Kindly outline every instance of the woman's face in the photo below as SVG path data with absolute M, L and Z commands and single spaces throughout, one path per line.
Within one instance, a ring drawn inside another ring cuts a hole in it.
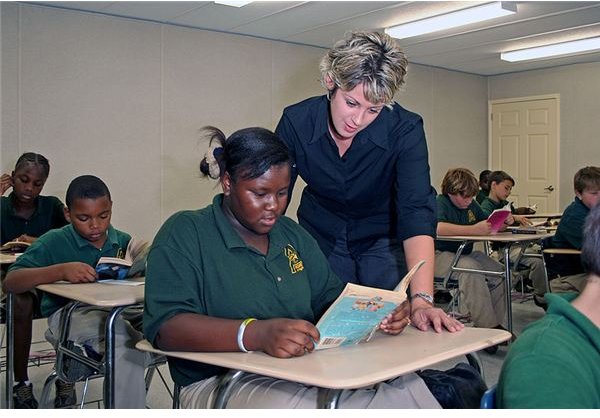
M 331 96 L 330 111 L 330 131 L 334 139 L 339 140 L 351 140 L 362 130 L 372 123 L 379 114 L 384 106 L 384 103 L 372 103 L 365 99 L 363 82 L 351 90 L 345 91 L 337 87 Z M 327 80 L 326 85 L 331 92 L 335 86 L 331 80 Z
M 287 206 L 288 198 L 288 189 L 290 182 L 290 168 L 288 164 L 273 166 L 261 176 L 250 180 L 240 178 L 234 183 L 227 172 L 223 175 L 222 182 L 223 189 L 225 196 L 225 204 L 234 217 L 234 226 L 244 228 L 244 232 L 250 232 L 260 235 L 268 234 L 275 224 L 277 220 L 284 212 Z
M 13 189 L 15 195 L 18 202 L 25 205 L 29 205 L 32 204 L 41 192 L 47 178 L 41 167 L 33 163 L 25 163 L 12 173 Z

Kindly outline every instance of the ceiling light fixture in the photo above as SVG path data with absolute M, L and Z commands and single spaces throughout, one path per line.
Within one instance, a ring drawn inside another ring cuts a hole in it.
M 593 38 L 589 38 L 554 44 L 512 51 L 504 52 L 500 54 L 502 60 L 511 62 L 540 59 L 546 59 L 561 56 L 574 55 L 586 53 L 596 50 L 600 50 L 600 37 Z
M 248 4 L 254 2 L 252 1 L 237 1 L 233 0 L 233 1 L 222 0 L 220 1 L 214 1 L 214 3 L 234 7 L 242 7 Z
M 491 19 L 516 13 L 516 6 L 514 3 L 500 2 L 493 2 L 444 14 L 407 23 L 391 27 L 385 29 L 385 32 L 391 36 L 398 39 L 406 38 L 460 26 Z

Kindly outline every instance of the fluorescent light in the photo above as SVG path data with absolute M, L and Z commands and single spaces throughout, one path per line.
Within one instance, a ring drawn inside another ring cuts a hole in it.
M 432 17 L 391 27 L 384 29 L 386 33 L 395 38 L 400 39 L 438 31 L 450 28 L 487 20 L 516 13 L 516 5 L 512 3 L 500 2 L 493 2 Z
M 600 50 L 600 37 L 593 38 L 590 38 L 566 42 L 518 50 L 501 53 L 501 59 L 510 62 L 549 58 L 566 55 L 574 55 L 589 52 L 595 50 Z
M 230 1 L 225 0 L 222 0 L 218 1 L 213 1 L 217 4 L 220 4 L 228 6 L 237 7 L 242 7 L 248 4 L 254 2 L 252 1 L 234 1 L 236 0 Z

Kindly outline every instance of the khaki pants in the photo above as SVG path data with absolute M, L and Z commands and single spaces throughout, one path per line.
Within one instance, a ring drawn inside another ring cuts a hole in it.
M 587 281 L 587 274 L 579 274 L 577 275 L 565 276 L 554 279 L 550 282 L 551 291 L 557 293 L 574 292 L 582 292 L 584 288 Z
M 506 327 L 506 295 L 503 277 L 485 275 L 480 273 L 453 273 L 453 277 L 458 280 L 460 296 L 460 313 L 469 313 L 476 327 L 492 328 L 499 325 Z M 465 268 L 500 272 L 504 270 L 504 266 L 478 250 L 468 255 L 462 255 L 459 260 L 457 266 Z M 445 277 L 449 270 L 455 254 L 447 251 L 441 252 L 436 250 L 435 259 L 435 277 Z

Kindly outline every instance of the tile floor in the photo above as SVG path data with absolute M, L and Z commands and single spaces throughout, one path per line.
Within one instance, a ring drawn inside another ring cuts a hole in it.
M 516 294 L 513 303 L 513 326 L 515 334 L 519 335 L 524 327 L 531 322 L 541 317 L 544 313 L 542 309 L 535 306 L 531 300 L 521 300 L 517 298 L 521 294 Z M 484 377 L 488 386 L 497 382 L 501 366 L 507 351 L 507 346 L 501 346 L 496 354 L 490 355 L 482 351 L 480 357 L 484 367 Z M 147 407 L 152 408 L 171 408 L 172 401 L 166 388 L 156 372 L 152 381 L 147 399 Z M 39 402 L 45 380 L 52 370 L 52 363 L 39 366 L 33 366 L 29 368 L 30 379 L 33 383 L 36 397 Z M 102 379 L 97 379 L 90 382 L 86 397 L 86 402 L 102 399 Z M 46 320 L 35 320 L 34 325 L 34 341 L 43 340 L 43 334 L 46 328 Z M 165 379 L 170 391 L 173 386 L 167 365 L 160 365 L 159 369 Z M 459 361 L 464 361 L 464 357 L 438 364 L 432 367 L 443 370 L 451 367 Z M 2 400 L 1 406 L 5 405 L 4 395 L 5 371 L 0 372 L 0 385 Z M 54 388 L 52 388 L 48 402 L 40 407 L 53 408 Z M 43 342 L 35 346 L 34 350 L 39 351 L 50 347 L 47 343 Z M 83 389 L 83 383 L 77 383 L 78 402 L 80 400 Z M 85 404 L 85 408 L 98 408 L 98 402 Z M 0 325 L 0 330 L 4 336 L 4 325 Z

